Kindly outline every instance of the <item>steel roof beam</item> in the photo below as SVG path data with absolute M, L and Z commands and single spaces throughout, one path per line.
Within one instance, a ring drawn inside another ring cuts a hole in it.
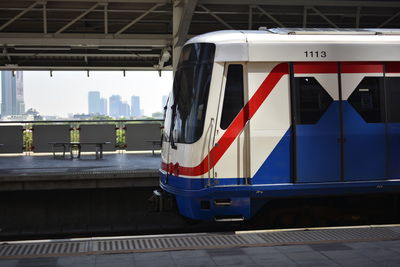
M 333 7 L 342 6 L 348 6 L 355 7 L 359 6 L 368 7 L 400 7 L 400 1 L 365 1 L 350 1 L 352 0 L 346 1 L 324 0 L 248 0 L 244 3 L 243 0 L 199 0 L 199 4 L 203 4 L 212 5 L 210 4 L 219 5 L 259 5 L 282 6 L 335 6 Z
M 47 34 L 47 29 L 48 31 L 47 24 L 47 4 L 48 3 L 44 2 L 42 7 L 43 19 L 43 33 L 46 34 Z
M 154 6 L 149 9 L 141 15 L 140 16 L 136 18 L 128 24 L 121 29 L 115 33 L 115 35 L 119 35 L 135 24 L 143 18 L 159 7 L 165 4 L 155 4 Z
M 94 3 L 92 2 L 101 3 L 130 3 L 139 4 L 137 3 L 144 4 L 153 4 L 157 3 L 164 4 L 171 4 L 171 0 L 46 0 L 44 1 L 51 2 L 67 2 L 86 3 Z M 11 0 L 9 1 L 16 2 L 25 2 L 28 0 Z
M 384 22 L 377 27 L 380 28 L 384 26 L 391 21 L 400 15 L 400 11 L 398 12 L 389 18 Z
M 255 8 L 256 8 L 260 11 L 266 16 L 278 25 L 280 26 L 278 27 L 285 27 L 284 25 L 271 15 L 264 10 L 264 9 L 259 6 L 255 6 Z
M 249 10 L 238 11 L 218 10 L 214 10 L 213 13 L 217 15 L 248 15 Z M 135 10 L 131 9 L 113 9 L 107 8 L 107 13 L 143 13 L 147 10 L 139 9 Z M 87 9 L 77 8 L 79 9 L 63 8 L 52 8 L 46 7 L 47 12 L 83 12 Z M 293 16 L 297 15 L 300 16 L 304 13 L 292 11 L 290 12 L 280 11 L 269 11 L 268 13 L 271 15 L 282 15 Z M 350 13 L 339 12 L 335 10 L 334 12 L 329 12 L 329 15 L 340 16 L 350 15 L 355 16 L 354 13 L 350 14 Z M 18 11 L 25 10 L 22 8 L 17 8 L 1 7 L 0 5 L 0 11 Z M 161 14 L 170 15 L 172 12 L 169 10 L 155 10 L 151 13 L 157 14 Z M 208 14 L 208 12 L 200 10 L 196 10 L 192 13 L 197 14 Z M 102 13 L 105 11 L 102 9 L 96 9 L 91 12 L 94 13 Z M 382 17 L 382 14 L 369 13 L 368 16 Z M 263 12 L 257 12 L 257 10 L 253 10 L 253 15 L 261 15 Z M 30 11 L 38 11 L 38 12 L 42 11 L 42 8 L 34 8 Z M 255 6 L 248 5 L 250 8 Z
M 27 66 L 22 66 L 15 64 L 9 64 L 7 65 L 0 65 L 0 70 L 56 70 L 104 70 L 108 71 L 113 70 L 117 71 L 130 70 L 153 71 L 155 71 L 154 66 L 126 66 L 128 65 L 120 66 L 116 66 L 112 65 L 108 66 L 89 66 L 85 65 L 79 66 L 48 66 L 36 65 L 32 64 Z M 167 66 L 162 71 L 171 71 L 173 67 Z
M 118 47 L 137 46 L 161 47 L 170 46 L 172 38 L 170 34 L 129 34 L 123 35 L 119 38 L 116 38 L 111 35 L 97 34 L 61 34 L 54 36 L 50 36 L 42 34 L 20 33 L 0 33 L 0 45 L 5 46 L 23 45 L 38 46 L 78 46 L 83 48 L 93 46 L 91 47 L 114 46 Z
M 95 53 L 97 54 L 91 53 L 41 53 L 43 52 L 37 53 L 11 53 L 8 52 L 0 54 L 0 57 L 6 57 L 10 56 L 15 57 L 96 57 L 119 58 L 117 57 L 124 58 L 158 58 L 161 56 L 158 54 L 113 54 Z
M 251 30 L 252 29 L 253 19 L 253 6 L 250 5 L 249 7 L 248 14 L 248 30 Z
M 316 8 L 311 6 L 311 7 L 308 8 L 312 10 L 320 16 L 327 22 L 332 26 L 335 28 L 340 28 L 328 18 L 317 9 Z
M 229 29 L 233 30 L 234 28 L 227 23 L 218 16 L 216 15 L 211 11 L 203 5 L 199 4 L 201 5 L 197 5 L 205 11 L 210 15 L 213 17 L 222 24 Z
M 93 10 L 97 8 L 97 7 L 101 4 L 97 3 L 93 5 L 89 9 L 82 13 L 66 25 L 57 31 L 56 34 L 60 34 L 72 25 L 85 16 Z
M 0 31 L 1 31 L 8 26 L 21 17 L 26 13 L 31 10 L 37 5 L 41 3 L 43 3 L 38 1 L 36 2 L 27 7 L 18 14 L 12 18 L 2 25 L 0 27 Z
M 302 27 L 305 28 L 307 27 L 307 16 L 308 14 L 307 10 L 308 12 L 308 7 L 304 6 L 303 9 L 303 16 Z
M 359 28 L 360 24 L 361 11 L 362 7 L 358 6 L 360 7 L 357 7 L 355 19 L 356 19 L 355 27 L 358 28 Z

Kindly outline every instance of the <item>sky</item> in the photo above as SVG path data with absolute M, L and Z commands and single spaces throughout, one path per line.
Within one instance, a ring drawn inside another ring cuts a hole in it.
M 114 94 L 121 95 L 123 101 L 127 101 L 130 105 L 130 99 L 132 95 L 140 95 L 141 109 L 144 109 L 144 115 L 150 116 L 151 114 L 162 110 L 162 95 L 168 95 L 172 88 L 173 76 L 172 71 L 164 71 L 160 78 L 157 71 L 126 71 L 125 78 L 122 71 L 90 71 L 88 78 L 86 71 L 53 71 L 52 78 L 49 71 L 24 71 L 24 97 L 26 110 L 30 108 L 34 108 L 42 115 L 55 115 L 65 117 L 69 114 L 88 113 L 88 91 L 99 91 L 102 97 L 108 98 Z

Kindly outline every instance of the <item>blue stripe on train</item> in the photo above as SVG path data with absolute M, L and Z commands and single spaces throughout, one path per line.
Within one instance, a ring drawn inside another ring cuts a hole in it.
M 306 196 L 326 196 L 356 194 L 369 193 L 400 192 L 400 179 L 395 180 L 377 181 L 355 181 L 351 182 L 305 183 L 292 184 L 288 183 L 283 184 L 245 185 L 239 185 L 235 186 L 229 185 L 221 185 L 195 190 L 181 189 L 165 183 L 165 174 L 161 174 L 161 181 L 160 186 L 166 191 L 176 196 L 177 204 L 180 213 L 185 216 L 195 219 L 208 220 L 212 220 L 217 216 L 241 216 L 247 220 L 251 217 L 269 200 L 274 198 Z M 216 206 L 214 202 L 217 199 L 231 199 L 231 206 Z M 201 202 L 209 202 L 209 208 L 202 208 Z M 172 181 L 180 177 L 169 176 L 168 180 Z M 201 179 L 192 179 L 196 181 Z M 226 179 L 218 179 L 222 181 Z
M 252 184 L 267 184 L 289 183 L 291 178 L 291 129 L 289 129 L 282 138 L 252 178 Z

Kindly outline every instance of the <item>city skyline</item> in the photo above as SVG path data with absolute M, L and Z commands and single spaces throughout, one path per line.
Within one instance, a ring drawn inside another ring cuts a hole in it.
M 112 71 L 96 71 L 90 72 L 89 78 L 84 71 L 61 71 L 53 72 L 53 77 L 50 76 L 48 71 L 24 71 L 24 79 L 25 105 L 27 109 L 32 108 L 38 111 L 42 115 L 55 115 L 67 118 L 69 114 L 84 114 L 88 113 L 88 91 L 100 91 L 101 97 L 108 100 L 110 96 L 116 94 L 121 95 L 123 101 L 130 102 L 131 96 L 139 96 L 141 100 L 140 106 L 143 111 L 144 115 L 149 116 L 155 112 L 160 112 L 160 104 L 155 105 L 163 95 L 168 95 L 172 88 L 172 72 L 167 71 L 163 72 L 160 78 L 157 72 L 149 71 L 132 71 L 126 72 L 126 77 L 122 76 L 122 72 Z

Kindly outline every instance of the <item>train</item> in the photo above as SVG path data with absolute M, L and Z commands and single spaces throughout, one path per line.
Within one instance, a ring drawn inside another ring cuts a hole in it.
M 160 184 L 162 189 L 175 197 L 179 213 L 191 219 L 209 221 L 241 221 L 250 219 L 267 203 L 272 199 L 323 196 L 346 196 L 359 194 L 392 193 L 400 192 L 400 29 L 321 29 L 275 28 L 255 31 L 241 31 L 235 30 L 211 32 L 194 37 L 183 46 L 174 77 L 173 87 L 166 107 L 161 157 Z

